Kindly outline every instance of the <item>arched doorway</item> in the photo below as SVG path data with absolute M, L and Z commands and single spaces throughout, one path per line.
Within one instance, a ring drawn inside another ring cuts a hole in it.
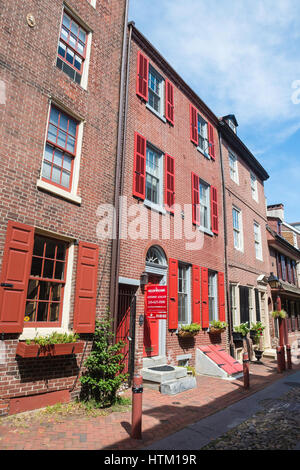
M 146 357 L 165 356 L 166 350 L 166 320 L 149 319 L 145 315 L 144 330 L 144 347 L 143 356 Z M 167 285 L 167 274 L 168 266 L 165 254 L 161 247 L 154 245 L 148 249 L 148 251 L 146 256 L 145 269 L 148 275 L 148 284 L 154 284 Z

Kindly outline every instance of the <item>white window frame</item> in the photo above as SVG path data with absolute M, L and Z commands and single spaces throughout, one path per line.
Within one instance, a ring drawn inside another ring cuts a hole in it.
M 165 113 L 165 80 L 157 70 L 150 64 L 149 63 L 148 82 L 148 100 L 146 104 L 146 107 L 150 110 L 157 116 L 165 122 L 166 122 Z M 160 83 L 159 88 L 159 94 L 156 93 L 150 86 L 150 74 L 153 74 L 159 82 Z M 149 97 L 151 93 L 155 94 L 159 99 L 160 103 L 160 110 L 158 111 L 150 104 Z
M 262 244 L 261 229 L 260 224 L 254 221 L 254 225 L 253 223 L 254 229 L 254 237 L 255 253 L 256 259 L 260 260 L 261 261 L 263 260 L 262 249 Z M 258 229 L 257 231 L 255 230 Z
M 257 203 L 258 201 L 258 191 L 257 180 L 256 175 L 252 172 L 250 172 L 250 179 L 251 187 L 252 199 L 254 199 Z
M 197 150 L 201 153 L 207 158 L 210 159 L 210 156 L 208 152 L 209 151 L 208 134 L 208 124 L 206 120 L 197 112 L 197 127 L 198 143 Z M 204 148 L 203 148 L 199 145 L 200 141 L 200 134 L 204 142 Z M 204 131 L 199 134 L 199 123 L 200 121 L 201 128 Z
M 240 209 L 235 206 L 232 207 L 233 227 L 233 236 L 234 248 L 239 251 L 243 252 L 244 250 L 243 231 L 242 212 Z M 238 224 L 238 228 L 234 226 L 234 222 L 233 211 L 236 211 L 237 215 Z M 238 233 L 238 246 L 236 246 L 235 240 L 234 233 Z
M 211 322 L 219 319 L 218 308 L 219 299 L 218 298 L 218 288 L 217 277 L 217 273 L 213 271 L 208 271 L 208 288 L 209 310 L 209 322 Z M 213 312 L 211 311 L 210 302 L 210 298 L 214 298 L 214 307 Z M 214 295 L 209 295 L 212 294 Z
M 187 325 L 191 324 L 192 320 L 191 307 L 191 270 L 190 266 L 184 263 L 179 262 L 178 265 L 178 305 L 179 303 L 179 297 L 181 293 L 179 291 L 179 270 L 181 269 L 185 269 L 186 275 L 186 292 L 185 294 L 187 298 L 187 304 L 186 321 L 180 321 L 179 318 L 179 310 L 178 313 L 178 324 L 179 326 L 183 325 Z
M 84 123 L 83 118 L 76 115 L 69 110 L 60 103 L 53 100 L 49 104 L 47 117 L 42 160 L 40 171 L 40 176 L 37 182 L 37 188 L 56 195 L 76 204 L 80 205 L 82 201 L 81 197 L 77 195 L 79 179 L 80 163 L 82 146 L 83 134 L 83 127 Z M 78 129 L 76 149 L 73 166 L 72 183 L 70 192 L 45 181 L 42 178 L 43 164 L 47 138 L 49 118 L 50 118 L 51 105 L 56 107 L 63 112 L 67 114 L 71 117 L 77 120 L 78 124 Z
M 149 142 L 147 142 L 146 147 L 146 177 L 145 175 L 146 180 L 145 184 L 146 184 L 144 204 L 152 209 L 156 210 L 162 213 L 166 213 L 164 206 L 164 153 L 158 149 Z M 158 155 L 159 167 L 158 172 L 158 176 L 154 176 L 158 179 L 159 190 L 158 188 L 158 202 L 156 203 L 148 199 L 147 198 L 147 173 L 153 176 L 150 172 L 147 172 L 147 162 L 148 150 L 150 150 Z
M 49 335 L 54 332 L 63 333 L 72 333 L 69 327 L 70 320 L 71 306 L 71 300 L 73 276 L 74 256 L 74 251 L 75 245 L 74 241 L 52 232 L 47 232 L 44 230 L 36 228 L 35 234 L 58 239 L 68 242 L 67 251 L 66 280 L 64 288 L 64 292 L 62 310 L 62 319 L 60 327 L 41 327 L 29 327 L 24 328 L 19 340 L 34 339 L 36 335 L 42 336 Z
M 255 287 L 248 285 L 249 297 L 249 319 L 250 325 L 251 327 L 251 323 L 256 323 L 256 310 L 255 293 L 254 288 Z
M 238 159 L 236 155 L 231 151 L 229 149 L 228 153 L 229 165 L 229 170 L 231 179 L 237 184 L 239 184 L 238 164 Z M 232 164 L 233 162 L 233 166 Z
M 210 190 L 210 185 L 204 181 L 200 179 L 199 180 L 199 200 L 200 220 L 200 224 L 199 228 L 204 231 L 209 233 L 213 233 L 211 231 L 211 211 Z M 207 227 L 204 225 L 202 225 L 201 208 L 204 207 L 207 209 Z M 207 200 L 207 204 L 205 206 L 201 201 L 201 187 L 205 188 Z
M 239 301 L 239 293 L 238 284 L 230 283 L 230 299 L 232 316 L 233 322 L 233 326 L 239 325 L 240 323 Z

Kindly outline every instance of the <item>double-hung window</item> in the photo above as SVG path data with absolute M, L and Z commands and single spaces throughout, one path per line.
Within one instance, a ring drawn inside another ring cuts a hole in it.
M 197 121 L 198 129 L 198 147 L 203 153 L 207 155 L 208 153 L 208 138 L 207 123 L 198 113 L 198 123 Z
M 158 205 L 162 205 L 162 183 L 163 185 L 162 177 L 163 155 L 152 147 L 147 145 L 146 154 L 146 190 L 145 199 L 154 204 Z
M 233 154 L 230 151 L 229 153 L 229 164 L 230 176 L 233 181 L 238 184 L 239 183 L 238 170 L 237 157 Z
M 76 150 L 76 144 L 78 128 L 78 122 L 54 106 L 51 105 L 47 136 L 42 169 L 42 178 L 57 186 L 69 191 L 71 190 L 73 166 Z
M 234 247 L 238 250 L 242 251 L 243 249 L 243 244 L 242 223 L 242 215 L 240 210 L 234 207 L 233 207 L 232 211 L 233 221 L 233 229 L 234 243 Z
M 257 179 L 253 172 L 250 173 L 251 183 L 251 187 L 252 197 L 257 203 L 258 201 L 258 194 L 257 183 Z
M 255 222 L 254 223 L 254 233 L 255 249 L 256 257 L 258 260 L 262 260 L 262 251 L 261 232 L 260 225 Z
M 190 305 L 191 301 L 190 294 L 190 268 L 186 265 L 182 264 L 178 264 L 178 320 L 179 324 L 189 324 L 191 321 L 191 310 Z
M 200 214 L 200 226 L 203 228 L 210 230 L 211 226 L 210 225 L 210 186 L 204 182 L 200 181 L 199 188 L 199 192 Z
M 217 279 L 217 273 L 209 271 L 208 276 L 208 289 L 209 311 L 209 321 L 211 322 L 215 320 L 218 320 L 218 300 Z
M 59 326 L 61 319 L 63 297 L 66 275 L 67 244 L 62 241 L 44 237 L 45 236 L 35 235 L 31 269 L 28 285 L 25 315 L 25 325 L 30 327 L 35 326 Z
M 164 103 L 163 97 L 164 89 L 164 80 L 156 71 L 150 64 L 149 68 L 148 91 L 148 104 L 158 115 L 162 117 L 164 112 L 164 107 L 163 103 Z
M 83 72 L 83 69 L 86 56 L 87 36 L 87 32 L 70 16 L 64 11 L 62 22 L 60 36 L 59 40 L 57 61 L 56 65 L 68 75 L 71 79 L 80 84 Z

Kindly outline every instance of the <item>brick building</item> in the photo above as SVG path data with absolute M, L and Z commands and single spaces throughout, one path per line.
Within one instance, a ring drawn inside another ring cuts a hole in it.
M 283 309 L 287 314 L 285 325 L 285 343 L 292 345 L 300 336 L 299 332 L 300 328 L 300 279 L 299 275 L 300 267 L 300 252 L 299 248 L 300 238 L 300 233 L 298 229 L 285 221 L 284 208 L 284 204 L 274 204 L 267 207 L 268 222 L 267 233 L 270 261 L 270 271 L 272 275 L 276 277 L 278 281 L 271 291 L 271 306 L 272 310 Z M 279 328 L 278 319 L 271 318 L 271 336 L 274 349 L 278 345 L 279 337 Z
M 103 203 L 114 204 L 115 165 L 117 150 L 121 64 L 124 30 L 127 19 L 128 2 L 124 0 L 50 0 L 38 1 L 18 0 L 14 2 L 1 2 L 0 103 L 0 211 L 0 258 L 2 262 L 0 296 L 0 336 L 1 351 L 0 374 L 0 415 L 68 399 L 79 394 L 78 377 L 82 363 L 91 347 L 90 335 L 94 330 L 95 317 L 104 314 L 109 303 L 111 260 L 111 240 L 99 241 L 96 234 L 98 205 Z M 62 332 L 77 331 L 84 344 L 84 353 L 47 358 L 24 358 L 16 354 L 18 342 L 55 331 Z
M 265 197 L 264 192 L 264 182 L 269 176 L 265 170 L 237 135 L 238 124 L 234 115 L 229 115 L 220 119 L 220 136 L 224 181 L 225 231 L 226 269 L 228 300 L 230 315 L 231 330 L 240 324 L 247 322 L 251 324 L 260 321 L 267 327 L 264 332 L 264 348 L 270 348 L 270 337 L 268 325 L 268 300 L 269 290 L 267 280 L 269 274 L 268 263 L 269 265 L 267 238 L 265 229 L 267 222 Z M 242 341 L 237 341 L 231 336 L 230 340 L 232 352 L 239 359 L 243 348 Z

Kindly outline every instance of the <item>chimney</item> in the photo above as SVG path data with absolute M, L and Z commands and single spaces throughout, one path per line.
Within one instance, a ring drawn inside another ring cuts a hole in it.
M 272 217 L 280 219 L 281 222 L 284 222 L 284 205 L 281 203 L 278 204 L 270 205 L 267 206 L 267 215 L 268 217 Z

